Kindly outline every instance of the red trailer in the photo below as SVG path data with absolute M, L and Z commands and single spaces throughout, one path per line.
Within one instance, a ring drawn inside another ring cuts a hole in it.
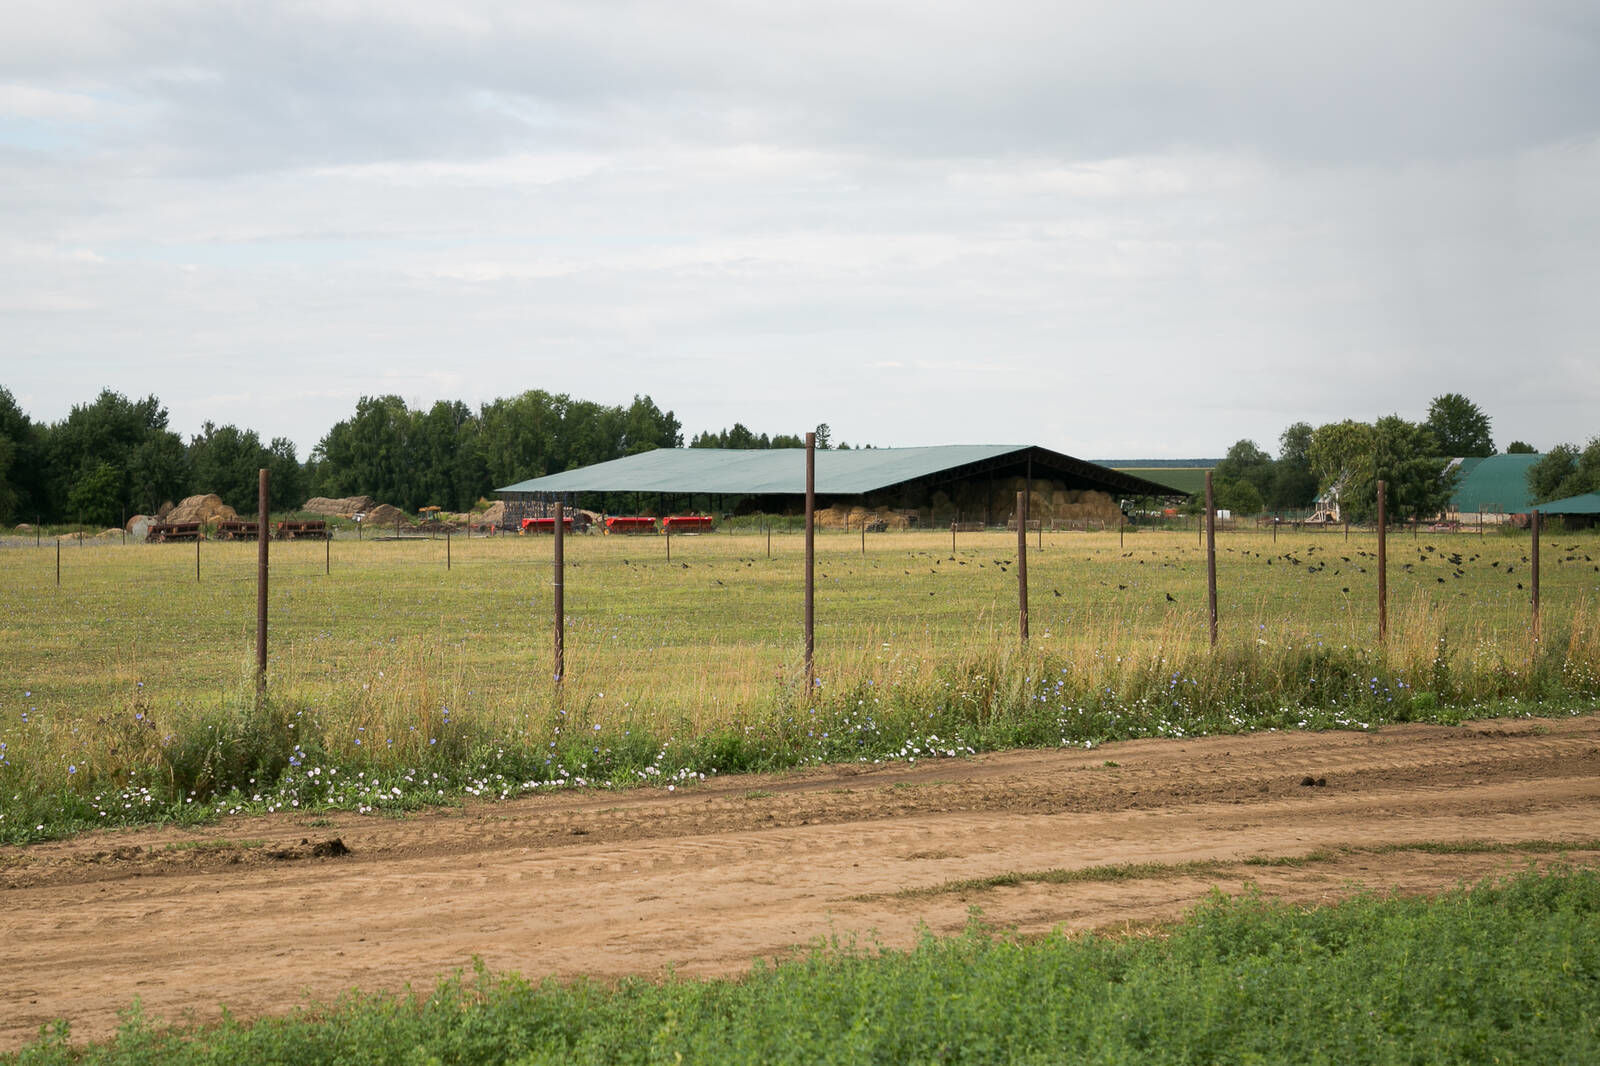
M 639 534 L 643 533 L 656 534 L 655 518 L 647 516 L 608 516 L 605 520 L 606 534 Z
M 713 531 L 713 519 L 709 516 L 688 515 L 668 516 L 663 519 L 663 527 L 673 533 L 707 532 Z
M 551 517 L 530 517 L 522 519 L 520 533 L 553 534 L 555 527 L 555 519 Z M 571 516 L 563 517 L 563 532 L 570 531 L 573 527 L 573 520 Z

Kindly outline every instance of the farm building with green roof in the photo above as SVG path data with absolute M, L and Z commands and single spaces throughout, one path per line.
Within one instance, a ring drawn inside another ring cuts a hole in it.
M 1017 491 L 1030 492 L 1029 516 L 1047 522 L 1066 517 L 1091 502 L 1115 515 L 1118 501 L 1129 498 L 1182 496 L 1182 490 L 1037 446 L 1013 445 L 949 445 L 928 447 L 820 450 L 815 453 L 815 488 L 819 508 L 840 507 L 890 511 L 905 516 L 909 525 L 944 525 L 951 521 L 1002 523 L 1014 512 Z M 509 503 L 556 499 L 583 504 L 586 497 L 631 498 L 641 512 L 694 509 L 795 514 L 804 505 L 805 449 L 744 450 L 691 448 L 657 450 L 508 485 L 496 491 Z
M 1533 509 L 1527 478 L 1528 469 L 1543 456 L 1536 454 L 1503 454 L 1482 458 L 1467 458 L 1459 460 L 1455 467 L 1460 473 L 1449 509 L 1455 517 L 1464 518 L 1480 515 L 1497 516 L 1527 513 Z
M 1583 518 L 1592 521 L 1600 517 L 1600 493 L 1589 493 L 1538 504 L 1537 508 L 1542 515 L 1557 515 L 1573 518 Z

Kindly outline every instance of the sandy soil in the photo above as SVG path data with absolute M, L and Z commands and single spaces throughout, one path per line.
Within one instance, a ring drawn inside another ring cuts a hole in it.
M 1384 851 L 1383 844 L 1453 841 L 1593 843 L 1600 834 L 1600 716 L 1561 720 L 1483 722 L 1456 728 L 1398 726 L 1371 733 L 1276 734 L 1114 744 L 1090 751 L 1035 751 L 884 767 L 834 767 L 777 776 L 726 778 L 688 789 L 554 795 L 394 818 L 346 815 L 234 819 L 202 829 L 108 833 L 0 852 L 0 1045 L 15 1049 L 53 1018 L 68 1017 L 78 1038 L 107 1035 L 132 999 L 166 1020 L 212 1020 L 222 1004 L 241 1017 L 280 1012 L 351 989 L 431 988 L 436 978 L 481 956 L 491 968 L 528 975 L 740 974 L 753 962 L 837 933 L 904 947 L 925 927 L 954 932 L 978 905 L 989 922 L 1026 931 L 1122 927 L 1177 918 L 1214 886 L 1233 892 L 1252 882 L 1266 893 L 1310 904 L 1369 889 L 1427 893 L 1557 855 Z M 1157 869 L 1137 878 L 963 888 L 956 881 L 1127 863 L 1214 861 L 1209 869 Z M 1247 858 L 1304 856 L 1321 849 L 1333 853 L 1293 867 L 1247 864 Z M 1575 847 L 1568 860 L 1600 863 L 1600 851 Z

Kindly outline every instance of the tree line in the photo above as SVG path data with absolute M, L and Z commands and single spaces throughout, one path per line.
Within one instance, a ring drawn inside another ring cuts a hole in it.
M 461 401 L 441 401 L 413 410 L 398 396 L 361 397 L 352 415 L 334 425 L 301 463 L 291 440 L 280 437 L 264 442 L 255 430 L 208 422 L 186 441 L 168 426 L 168 412 L 155 395 L 134 400 L 107 388 L 53 424 L 33 422 L 6 388 L 0 386 L 0 524 L 24 520 L 112 527 L 135 513 L 154 513 L 163 503 L 210 491 L 244 514 L 255 510 L 259 468 L 270 470 L 273 499 L 294 508 L 312 496 L 368 495 L 412 512 L 428 504 L 463 512 L 499 486 L 659 448 L 684 446 L 680 420 L 644 395 L 625 406 L 596 403 L 536 389 L 471 408 Z M 803 446 L 800 435 L 756 435 L 738 423 L 730 430 L 696 435 L 696 444 L 714 447 Z M 827 426 L 819 426 L 825 446 Z
M 460 401 L 438 401 L 424 411 L 392 395 L 360 398 L 352 415 L 334 425 L 301 463 L 292 442 L 282 436 L 263 442 L 255 430 L 208 422 L 186 441 L 168 427 L 168 412 L 154 395 L 132 400 L 108 388 L 52 425 L 33 422 L 4 387 L 0 387 L 0 523 L 34 520 L 108 526 L 198 492 L 213 492 L 241 513 L 254 510 L 259 468 L 270 470 L 275 500 L 294 507 L 310 496 L 368 495 L 411 511 L 430 504 L 462 512 L 502 485 L 684 443 L 680 421 L 645 395 L 625 406 L 601 404 L 535 389 L 472 408 Z M 1386 480 L 1388 505 L 1397 519 L 1432 516 L 1444 508 L 1454 487 L 1446 469 L 1449 458 L 1495 454 L 1490 418 L 1466 397 L 1452 393 L 1434 398 L 1425 421 L 1415 424 L 1393 414 L 1370 423 L 1349 420 L 1317 426 L 1297 421 L 1282 432 L 1276 458 L 1249 439 L 1237 441 L 1213 470 L 1217 505 L 1243 514 L 1311 509 L 1320 493 L 1332 492 L 1351 520 L 1367 520 L 1375 509 L 1377 480 Z M 1582 447 L 1565 442 L 1550 449 L 1529 471 L 1530 492 L 1537 503 L 1600 490 L 1600 436 Z M 802 448 L 803 434 L 759 434 L 738 422 L 729 428 L 695 434 L 688 446 L 724 448 Z M 845 449 L 824 422 L 815 429 L 819 447 Z M 1507 452 L 1534 452 L 1520 440 L 1507 446 Z
M 1279 437 L 1279 454 L 1275 458 L 1250 439 L 1237 441 L 1213 470 L 1213 489 L 1217 507 L 1243 514 L 1310 510 L 1324 493 L 1337 502 L 1342 516 L 1361 523 L 1375 517 L 1378 480 L 1385 481 L 1386 510 L 1397 520 L 1425 519 L 1443 512 L 1452 496 L 1456 480 L 1451 459 L 1496 455 L 1490 416 L 1461 393 L 1446 393 L 1431 400 L 1426 419 L 1417 424 L 1394 414 L 1368 422 L 1345 420 L 1314 427 L 1305 421 L 1292 424 Z M 1539 459 L 1528 472 L 1529 491 L 1536 503 L 1600 490 L 1600 436 L 1581 449 L 1571 444 L 1558 445 Z M 1511 441 L 1506 453 L 1536 453 L 1526 441 Z

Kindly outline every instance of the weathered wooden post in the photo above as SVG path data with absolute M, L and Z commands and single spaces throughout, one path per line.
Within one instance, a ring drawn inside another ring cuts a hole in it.
M 1018 553 L 1017 566 L 1019 609 L 1019 629 L 1021 641 L 1025 644 L 1029 641 L 1029 623 L 1027 569 L 1027 543 L 1026 532 L 1028 499 L 1026 492 L 1018 491 L 1017 496 L 1017 543 Z
M 1376 482 L 1377 496 L 1377 533 L 1379 636 L 1380 643 L 1386 643 L 1387 633 L 1387 584 L 1386 561 L 1386 486 L 1384 481 L 1380 480 Z
M 256 678 L 257 694 L 265 693 L 267 681 L 267 655 L 269 544 L 270 539 L 267 533 L 269 518 L 269 471 L 262 467 L 258 472 L 258 580 L 257 603 Z
M 1531 629 L 1533 642 L 1536 648 L 1540 639 L 1540 546 L 1541 518 L 1539 509 L 1534 509 L 1531 514 L 1531 531 L 1532 535 L 1531 552 Z
M 564 670 L 564 506 L 558 501 L 554 504 L 553 552 L 554 666 L 554 680 L 559 704 Z
M 814 586 L 815 538 L 815 432 L 807 432 L 805 439 L 806 463 L 805 486 L 805 552 L 803 610 L 805 684 L 809 698 L 815 684 L 814 659 Z
M 1207 469 L 1205 481 L 1205 518 L 1209 627 L 1209 643 L 1214 649 L 1218 638 L 1218 616 L 1216 580 L 1215 531 L 1215 510 L 1212 477 L 1212 472 Z

